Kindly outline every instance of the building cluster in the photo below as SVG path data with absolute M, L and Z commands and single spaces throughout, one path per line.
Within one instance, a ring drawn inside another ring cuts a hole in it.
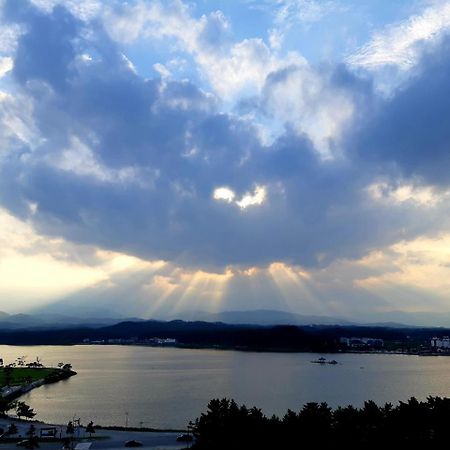
M 340 344 L 344 346 L 349 348 L 360 349 L 366 349 L 370 348 L 371 349 L 382 348 L 384 345 L 384 340 L 382 339 L 367 337 L 340 337 Z
M 146 339 L 139 342 L 145 344 L 149 345 L 153 345 L 172 346 L 177 344 L 177 340 L 173 338 L 163 338 L 153 337 L 155 338 Z
M 82 340 L 83 344 L 98 345 L 138 345 L 161 346 L 174 346 L 178 343 L 176 339 L 172 338 L 161 338 L 157 337 L 142 339 L 135 337 L 130 338 L 110 338 L 98 340 L 92 340 L 88 338 Z
M 431 340 L 431 346 L 432 350 L 439 352 L 446 352 L 450 351 L 450 339 L 447 335 L 443 337 L 433 337 Z
M 102 339 L 92 340 L 88 338 L 82 340 L 84 341 L 81 341 L 85 344 L 97 345 L 114 344 L 119 345 L 134 344 L 138 343 L 138 338 L 114 338 Z

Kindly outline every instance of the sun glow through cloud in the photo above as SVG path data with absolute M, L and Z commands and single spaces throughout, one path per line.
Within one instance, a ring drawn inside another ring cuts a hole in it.
M 213 197 L 216 200 L 223 200 L 229 203 L 233 202 L 233 201 L 235 197 L 235 193 L 230 189 L 226 187 L 222 187 L 214 190 Z
M 214 199 L 236 204 L 239 208 L 243 210 L 251 206 L 255 206 L 260 205 L 265 201 L 266 197 L 266 187 L 257 185 L 252 192 L 245 193 L 240 200 L 235 200 L 236 196 L 235 192 L 229 188 L 225 187 L 218 188 L 214 190 L 213 197 Z

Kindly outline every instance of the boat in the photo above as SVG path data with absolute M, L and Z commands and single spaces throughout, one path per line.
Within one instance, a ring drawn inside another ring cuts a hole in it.
M 334 365 L 339 364 L 338 361 L 334 360 L 335 359 L 328 361 L 326 358 L 322 357 L 316 360 L 311 361 L 311 363 L 319 364 L 323 365 L 327 364 Z
M 326 358 L 322 357 L 319 358 L 319 359 L 311 361 L 311 363 L 324 364 L 326 364 Z

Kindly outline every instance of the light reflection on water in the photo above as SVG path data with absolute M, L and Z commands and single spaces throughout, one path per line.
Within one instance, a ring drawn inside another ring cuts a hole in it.
M 0 346 L 0 356 L 9 362 L 22 355 L 27 355 L 29 362 L 39 356 L 46 365 L 56 365 L 59 361 L 70 362 L 79 374 L 68 380 L 38 388 L 22 398 L 38 412 L 38 419 L 63 424 L 73 417 L 80 417 L 85 424 L 89 420 L 106 425 L 125 425 L 125 412 L 128 412 L 129 425 L 165 428 L 182 427 L 205 410 L 208 400 L 215 397 L 231 397 L 250 406 L 258 406 L 267 414 L 284 414 L 288 408 L 297 410 L 307 401 L 325 401 L 334 406 L 350 404 L 361 405 L 366 399 L 372 399 L 379 403 L 403 400 L 413 396 L 423 399 L 430 395 L 450 396 L 450 357 L 429 357 L 355 354 L 325 355 L 338 360 L 341 364 L 334 366 L 311 364 L 319 355 L 311 354 L 261 353 L 124 346 L 44 346 L 26 347 Z

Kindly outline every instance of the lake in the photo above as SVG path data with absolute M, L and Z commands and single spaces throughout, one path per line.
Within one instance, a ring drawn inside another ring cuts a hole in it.
M 0 355 L 6 363 L 14 361 L 16 357 L 26 355 L 29 362 L 39 356 L 45 365 L 56 365 L 59 361 L 70 362 L 79 374 L 67 380 L 38 388 L 21 398 L 36 409 L 38 419 L 55 423 L 65 423 L 73 417 L 80 418 L 84 424 L 90 420 L 102 425 L 123 425 L 165 428 L 184 427 L 206 409 L 207 402 L 214 397 L 230 397 L 241 403 L 261 408 L 266 414 L 284 414 L 288 408 L 298 410 L 306 401 L 327 402 L 332 406 L 352 404 L 358 406 L 368 399 L 381 403 L 405 400 L 411 396 L 424 399 L 429 395 L 450 396 L 450 357 L 426 357 L 378 354 L 354 354 L 322 355 L 303 353 L 255 353 L 232 351 L 198 350 L 131 346 L 35 346 L 30 347 L 0 346 Z M 321 356 L 337 359 L 340 364 L 323 366 L 309 362 Z

